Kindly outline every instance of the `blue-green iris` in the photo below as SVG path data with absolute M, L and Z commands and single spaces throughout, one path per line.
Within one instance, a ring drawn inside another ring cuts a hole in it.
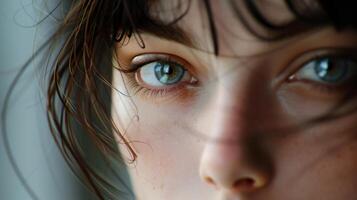
M 185 69 L 181 66 L 180 65 L 175 63 L 161 62 L 157 62 L 157 63 L 154 68 L 156 78 L 163 84 L 168 85 L 175 84 L 179 82 L 183 77 L 185 73 Z
M 315 63 L 314 69 L 319 79 L 326 82 L 332 83 L 336 83 L 344 80 L 346 77 L 348 73 L 351 62 L 345 59 L 339 59 L 333 58 L 335 59 L 327 58 L 318 59 Z

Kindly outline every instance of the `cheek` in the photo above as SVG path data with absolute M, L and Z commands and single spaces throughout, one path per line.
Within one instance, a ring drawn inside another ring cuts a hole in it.
M 162 196 L 178 193 L 181 190 L 186 193 L 191 189 L 182 186 L 193 187 L 186 182 L 196 181 L 197 177 L 200 146 L 199 141 L 190 132 L 189 127 L 192 125 L 187 117 L 187 113 L 179 109 L 167 108 L 153 104 L 146 104 L 138 100 L 134 99 L 137 111 L 139 111 L 138 118 L 135 118 L 136 112 L 128 112 L 124 105 L 128 105 L 129 100 L 122 98 L 120 102 L 116 96 L 113 102 L 113 113 L 117 113 L 113 117 L 117 126 L 125 136 L 132 146 L 138 157 L 134 163 L 128 165 L 129 172 L 136 193 L 143 196 L 147 195 L 157 197 L 157 199 L 166 199 Z M 125 145 L 119 145 L 119 148 L 124 157 L 131 158 Z
M 301 196 L 301 191 L 304 191 L 305 194 L 309 194 L 309 199 L 321 199 L 332 200 L 337 199 L 354 200 L 357 194 L 356 190 L 357 180 L 357 145 L 355 141 L 353 144 L 349 144 L 345 146 L 336 147 L 329 152 L 327 152 L 314 160 L 304 167 L 300 169 L 300 176 L 295 176 L 294 182 L 296 183 L 293 191 L 295 191 L 296 197 Z
M 324 199 L 328 200 L 341 199 L 351 200 L 355 199 L 357 192 L 355 189 L 357 184 L 357 138 L 356 130 L 354 126 L 356 116 L 352 116 L 347 119 L 342 119 L 323 127 L 314 128 L 303 132 L 297 133 L 289 138 L 281 141 L 281 143 L 275 143 L 278 147 L 274 153 L 276 163 L 276 178 L 273 186 L 279 191 L 281 191 L 280 195 L 286 196 L 286 199 L 291 199 L 292 195 L 295 199 Z M 283 191 L 288 191 L 285 195 Z

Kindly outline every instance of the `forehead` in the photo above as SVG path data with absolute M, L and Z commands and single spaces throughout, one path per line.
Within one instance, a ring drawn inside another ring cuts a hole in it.
M 262 41 L 257 40 L 256 34 L 252 34 L 252 29 L 256 32 L 264 34 L 269 34 L 264 26 L 258 23 L 255 15 L 258 13 L 260 17 L 272 24 L 277 26 L 287 24 L 295 20 L 295 16 L 292 12 L 285 0 L 229 0 L 209 1 L 211 13 L 204 0 L 159 0 L 152 4 L 151 12 L 154 17 L 165 23 L 169 23 L 178 19 L 175 25 L 182 29 L 194 43 L 195 47 L 202 50 L 213 52 L 212 34 L 212 24 L 210 24 L 209 17 L 212 17 L 215 30 L 220 49 L 220 53 L 225 54 L 232 54 L 232 50 L 236 54 L 241 54 L 235 46 L 237 44 L 244 46 L 253 47 L 255 42 L 261 45 Z M 244 49 L 245 53 L 248 50 Z
M 247 7 L 247 5 L 255 5 L 259 11 L 267 18 L 277 22 L 281 21 L 285 21 L 292 17 L 289 7 L 287 2 L 291 2 L 293 1 L 279 0 L 218 0 L 220 1 L 212 0 L 156 0 L 151 2 L 151 10 L 152 14 L 161 17 L 162 20 L 170 21 L 189 9 L 194 10 L 194 12 L 207 12 L 205 6 L 205 2 L 209 2 L 214 12 L 214 16 L 219 16 L 225 13 L 229 13 L 233 11 L 232 5 L 236 5 L 240 11 L 244 11 Z M 300 0 L 301 4 L 310 6 L 310 1 L 306 0 Z

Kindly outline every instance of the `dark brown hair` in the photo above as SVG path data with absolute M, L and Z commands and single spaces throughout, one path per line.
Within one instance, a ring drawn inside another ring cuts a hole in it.
M 154 33 L 158 35 L 176 34 L 180 37 L 185 37 L 178 33 L 171 33 L 172 29 L 180 19 L 184 17 L 189 8 L 190 0 L 186 4 L 179 0 L 175 1 L 177 6 L 187 6 L 169 23 L 165 23 L 151 15 L 150 9 L 153 4 L 161 2 L 157 0 L 75 0 L 70 2 L 69 10 L 58 29 L 48 43 L 52 49 L 58 49 L 58 40 L 60 44 L 58 53 L 52 52 L 51 56 L 55 57 L 54 61 L 48 66 L 49 80 L 47 95 L 47 105 L 48 119 L 52 133 L 67 162 L 79 175 L 99 199 L 113 199 L 118 198 L 122 195 L 133 195 L 129 188 L 124 182 L 121 188 L 115 186 L 98 172 L 93 163 L 89 161 L 85 153 L 83 142 L 90 142 L 103 159 L 107 163 L 106 167 L 113 171 L 113 160 L 118 160 L 119 154 L 117 148 L 117 144 L 112 135 L 117 134 L 121 143 L 127 147 L 132 156 L 131 161 L 136 160 L 136 155 L 130 145 L 130 141 L 126 140 L 119 131 L 112 119 L 110 110 L 111 102 L 111 91 L 113 87 L 111 83 L 113 66 L 111 62 L 115 44 L 124 42 L 126 38 L 135 37 L 143 49 L 146 43 L 140 38 L 140 33 L 144 31 Z M 260 25 L 267 29 L 268 34 L 262 34 L 251 26 L 239 12 L 241 8 L 237 5 L 235 0 L 229 0 L 238 17 L 257 38 L 265 40 L 273 40 L 288 36 L 291 31 L 304 30 L 300 27 L 312 27 L 330 24 L 334 25 L 338 30 L 346 28 L 355 28 L 357 24 L 357 17 L 353 6 L 349 5 L 351 1 L 327 1 L 293 0 L 285 0 L 291 11 L 297 16 L 297 20 L 292 24 L 277 25 L 268 21 L 255 5 L 255 1 L 245 0 L 241 1 Z M 219 47 L 210 0 L 202 0 L 203 9 L 208 17 L 215 54 L 219 55 Z M 38 199 L 27 184 L 24 178 L 20 178 L 33 199 Z M 19 177 L 23 176 L 18 172 Z

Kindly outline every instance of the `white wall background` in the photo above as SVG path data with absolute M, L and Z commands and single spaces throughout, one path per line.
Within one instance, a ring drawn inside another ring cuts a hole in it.
M 27 182 L 40 200 L 68 200 L 91 199 L 87 194 L 79 182 L 72 174 L 62 158 L 53 142 L 48 129 L 44 108 L 45 103 L 41 93 L 43 87 L 38 74 L 33 64 L 32 64 L 17 84 L 16 88 L 13 92 L 8 107 L 8 114 L 6 118 L 0 120 L 5 120 L 7 126 L 6 131 L 9 141 L 8 145 L 14 157 L 16 163 Z M 47 34 L 54 30 L 52 26 L 57 23 L 53 18 L 49 18 L 46 22 L 37 27 L 33 27 L 41 14 L 41 9 L 36 9 L 36 1 L 32 0 L 0 0 L 0 108 L 2 110 L 7 90 L 10 84 L 16 74 L 35 50 L 35 46 L 44 41 Z M 28 200 L 33 199 L 26 191 L 16 175 L 5 150 L 4 137 L 0 137 L 0 200 Z M 0 132 L 0 136 L 3 136 L 4 132 Z

